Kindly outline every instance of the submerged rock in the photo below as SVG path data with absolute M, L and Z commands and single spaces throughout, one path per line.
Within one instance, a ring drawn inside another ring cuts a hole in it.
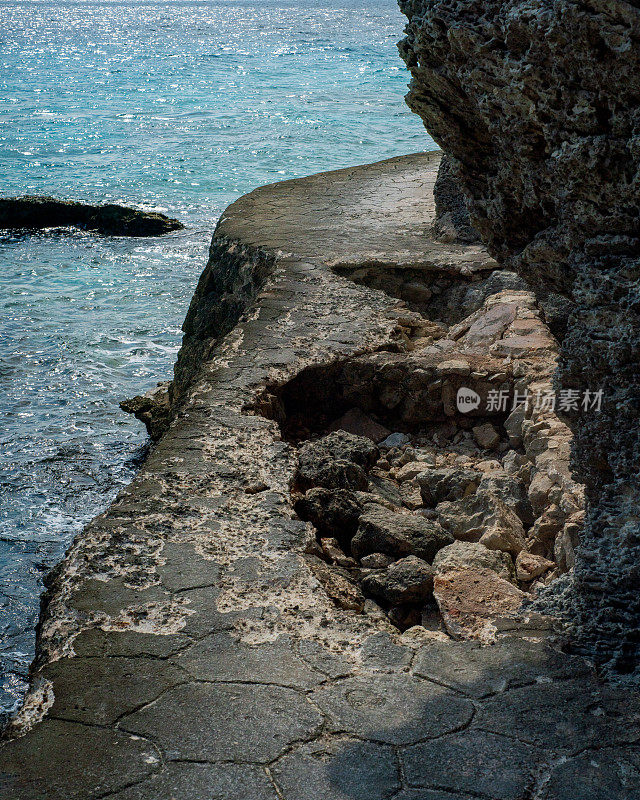
M 156 212 L 149 212 L 114 204 L 96 205 L 41 196 L 26 196 L 18 198 L 0 198 L 0 228 L 9 229 L 41 229 L 59 227 L 74 227 L 107 235 L 141 237 L 162 235 L 185 227 L 181 222 Z

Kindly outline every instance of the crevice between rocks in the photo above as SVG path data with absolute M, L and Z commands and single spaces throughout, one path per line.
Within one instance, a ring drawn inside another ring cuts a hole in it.
M 315 535 L 305 554 L 311 571 L 338 608 L 385 618 L 402 631 L 419 625 L 438 637 L 473 638 L 493 642 L 502 617 L 514 616 L 535 593 L 571 567 L 583 512 L 582 489 L 571 481 L 566 464 L 571 435 L 554 414 L 518 405 L 517 397 L 527 391 L 549 391 L 557 347 L 531 294 L 521 288 L 520 279 L 498 269 L 481 276 L 440 275 L 368 266 L 358 270 L 335 267 L 352 279 L 402 299 L 393 338 L 376 350 L 307 366 L 288 380 L 267 385 L 246 410 L 277 422 L 283 438 L 298 449 L 298 468 L 290 487 L 294 509 L 300 518 L 312 524 Z M 439 302 L 440 320 L 427 318 L 432 302 Z M 432 301 L 431 288 L 440 282 L 440 300 Z M 472 407 L 461 405 L 461 394 L 474 398 Z M 424 302 L 419 302 L 421 280 Z

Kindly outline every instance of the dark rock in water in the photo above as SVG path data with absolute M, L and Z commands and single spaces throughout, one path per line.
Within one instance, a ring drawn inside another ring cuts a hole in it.
M 184 228 L 183 224 L 160 213 L 148 212 L 113 204 L 95 205 L 38 196 L 27 196 L 18 198 L 0 198 L 0 229 L 40 229 L 56 227 L 74 227 L 107 235 L 140 237 L 161 235 Z
M 299 464 L 296 476 L 296 482 L 303 490 L 320 486 L 329 489 L 349 489 L 362 490 L 368 487 L 366 472 L 377 460 L 379 452 L 369 439 L 353 435 L 343 431 L 336 431 L 316 441 L 304 444 L 299 451 Z
M 606 671 L 640 674 L 640 593 L 637 588 L 640 538 L 638 463 L 640 459 L 640 317 L 639 137 L 640 21 L 637 4 L 620 0 L 556 0 L 553 4 L 539 0 L 484 0 L 401 0 L 400 5 L 410 21 L 400 50 L 413 76 L 408 102 L 443 149 L 454 158 L 473 224 L 492 254 L 505 267 L 522 275 L 536 291 L 550 326 L 562 340 L 556 388 L 573 391 L 587 406 L 567 410 L 566 417 L 574 433 L 573 476 L 586 486 L 587 518 L 576 557 L 573 597 L 574 636 L 579 650 L 593 655 Z M 603 390 L 600 412 L 596 393 Z
M 434 572 L 431 566 L 424 560 L 413 556 L 409 556 L 394 563 L 386 570 L 373 573 L 365 577 L 363 581 L 363 590 L 375 598 L 393 605 L 400 604 L 420 603 L 425 601 L 433 590 Z
M 430 563 L 441 548 L 453 542 L 453 536 L 447 532 L 436 522 L 427 519 L 421 515 L 391 511 L 385 507 L 374 504 L 370 504 L 365 507 L 365 512 L 360 519 L 358 531 L 352 541 L 352 553 L 357 558 L 373 553 L 381 553 L 396 557 L 415 555 Z

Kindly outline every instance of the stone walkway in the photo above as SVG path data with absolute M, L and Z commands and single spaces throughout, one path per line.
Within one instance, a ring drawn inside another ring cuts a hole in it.
M 258 189 L 225 211 L 216 236 L 231 251 L 271 253 L 273 270 L 237 327 L 219 343 L 202 366 L 183 411 L 151 453 L 139 475 L 108 510 L 88 526 L 50 581 L 31 695 L 0 752 L 0 797 L 7 800 L 116 798 L 120 800 L 210 800 L 214 798 L 253 800 L 638 800 L 640 796 L 640 703 L 636 692 L 598 684 L 587 663 L 557 650 L 544 619 L 507 624 L 493 647 L 449 640 L 439 633 L 413 627 L 403 635 L 382 616 L 337 609 L 314 578 L 304 554 L 312 531 L 292 511 L 288 484 L 295 467 L 295 451 L 280 439 L 278 425 L 246 410 L 267 382 L 286 380 L 308 365 L 390 344 L 401 306 L 398 301 L 335 274 L 327 265 L 373 264 L 472 270 L 489 259 L 480 248 L 438 244 L 426 238 L 434 213 L 432 193 L 439 157 L 418 155 Z

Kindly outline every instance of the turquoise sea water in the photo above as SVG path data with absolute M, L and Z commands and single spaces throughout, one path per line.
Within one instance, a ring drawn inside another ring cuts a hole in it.
M 163 211 L 186 223 L 186 231 L 157 239 L 111 239 L 83 233 L 54 231 L 35 235 L 0 235 L 0 675 L 0 714 L 18 703 L 32 655 L 42 578 L 86 521 L 105 507 L 121 486 L 130 480 L 144 453 L 146 437 L 139 423 L 118 411 L 118 402 L 170 377 L 188 302 L 206 258 L 206 248 L 218 215 L 229 202 L 259 184 L 436 147 L 403 104 L 407 75 L 395 49 L 404 21 L 393 0 L 301 0 L 297 2 L 62 2 L 0 2 L 0 195 L 47 194 L 82 200 L 120 202 Z

